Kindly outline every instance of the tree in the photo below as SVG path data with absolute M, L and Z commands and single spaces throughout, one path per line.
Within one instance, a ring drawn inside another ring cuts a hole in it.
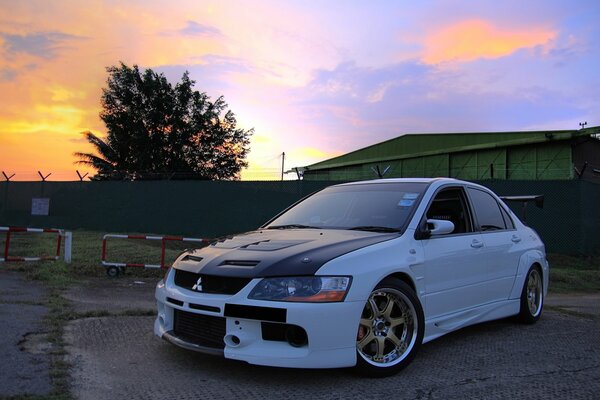
M 228 180 L 239 179 L 240 170 L 247 166 L 246 157 L 249 151 L 249 140 L 254 130 L 245 130 L 238 128 L 235 116 L 222 96 L 211 102 L 207 94 L 192 89 L 195 83 L 186 71 L 179 82 L 173 87 L 163 74 L 159 74 L 150 69 L 141 72 L 136 64 L 131 68 L 121 62 L 119 66 L 107 67 L 109 76 L 101 98 L 102 109 L 100 116 L 107 128 L 107 135 L 104 140 L 90 132 L 84 132 L 86 139 L 95 148 L 95 153 L 74 153 L 80 159 L 76 162 L 96 168 L 97 173 L 92 179 L 98 180 L 117 179 L 163 179 L 167 178 L 182 179 Z

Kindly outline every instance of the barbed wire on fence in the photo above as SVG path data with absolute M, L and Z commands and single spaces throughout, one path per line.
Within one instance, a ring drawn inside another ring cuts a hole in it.
M 323 180 L 346 180 L 409 177 L 446 176 L 446 174 L 435 174 L 436 171 L 442 172 L 446 168 L 426 168 L 408 170 L 395 168 L 382 163 L 379 174 L 375 167 L 365 166 L 361 169 L 354 167 L 314 170 L 306 169 L 304 173 L 312 178 L 321 176 Z M 468 166 L 470 170 L 466 175 L 463 167 L 450 168 L 448 176 L 466 179 L 539 179 L 544 175 L 548 176 L 554 173 L 560 173 L 564 175 L 565 169 L 561 168 L 546 168 L 541 171 L 523 166 L 516 168 L 501 168 L 495 165 L 491 174 L 489 165 Z M 64 170 L 53 171 L 0 169 L 0 181 L 36 181 L 40 182 L 55 181 L 77 181 L 81 182 L 93 179 L 94 171 Z M 138 171 L 133 176 L 117 173 L 109 180 L 123 180 L 127 181 L 140 180 L 208 180 L 198 173 L 173 171 L 158 172 L 154 171 Z M 244 170 L 240 173 L 239 180 L 250 181 L 281 181 L 281 170 L 277 168 L 260 168 L 255 170 Z M 574 178 L 581 177 L 585 174 L 587 177 L 600 178 L 600 164 L 586 163 L 581 165 L 573 165 Z M 292 169 L 284 172 L 284 180 L 298 180 L 303 178 L 303 174 Z
M 66 170 L 51 171 L 17 170 L 5 169 L 7 170 L 0 170 L 0 182 L 5 181 L 13 182 L 18 181 L 36 181 L 40 182 L 55 181 L 86 181 L 93 180 L 94 171 Z M 207 180 L 201 175 L 196 173 L 172 171 L 161 172 L 147 171 L 139 171 L 134 174 L 134 176 L 123 174 L 117 172 L 110 180 Z M 273 168 L 261 168 L 257 170 L 245 170 L 240 173 L 240 180 L 253 180 L 276 181 L 281 180 L 281 169 Z M 284 174 L 284 180 L 290 180 L 297 179 L 297 173 L 286 171 Z

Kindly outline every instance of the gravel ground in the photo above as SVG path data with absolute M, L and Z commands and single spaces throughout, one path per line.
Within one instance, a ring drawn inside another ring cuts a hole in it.
M 596 399 L 600 384 L 599 336 L 589 334 L 598 330 L 600 323 L 549 312 L 534 326 L 517 325 L 508 320 L 488 323 L 465 329 L 425 345 L 412 365 L 395 377 L 383 379 L 368 379 L 356 376 L 347 370 L 296 370 L 262 367 L 184 351 L 151 336 L 153 317 L 113 317 L 84 319 L 71 323 L 67 338 L 72 344 L 69 351 L 75 364 L 73 392 L 77 399 L 124 398 L 137 399 L 227 399 L 236 398 L 341 399 L 352 398 L 375 399 L 385 398 L 408 399 L 457 399 L 474 398 L 500 399 L 513 398 L 546 399 L 551 398 Z
M 155 310 L 154 291 L 155 286 L 158 279 L 140 278 L 118 278 L 114 279 L 106 278 L 91 278 L 69 289 L 64 295 L 67 300 L 71 301 L 75 312 L 80 313 L 100 312 L 119 313 L 137 310 L 142 311 Z
M 396 376 L 384 379 L 366 379 L 355 375 L 349 370 L 298 370 L 262 367 L 186 351 L 162 341 L 152 335 L 153 317 L 125 315 L 78 319 L 69 324 L 66 335 L 70 360 L 73 364 L 73 395 L 78 399 L 124 398 L 137 399 L 221 399 L 240 398 L 338 399 L 347 398 L 446 399 L 483 398 L 492 399 L 519 398 L 542 399 L 555 398 L 594 399 L 600 389 L 600 336 L 594 333 L 600 331 L 600 296 L 551 296 L 548 300 L 549 307 L 537 324 L 529 326 L 516 323 L 509 319 L 482 324 L 464 329 L 424 345 L 413 364 Z M 138 309 L 153 307 L 150 283 L 138 284 L 123 279 L 115 283 L 125 294 L 129 286 L 132 300 L 111 298 L 121 306 L 128 303 Z

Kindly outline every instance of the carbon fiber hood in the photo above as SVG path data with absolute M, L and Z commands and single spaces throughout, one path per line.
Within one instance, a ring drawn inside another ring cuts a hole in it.
M 204 248 L 185 253 L 174 263 L 177 269 L 209 275 L 246 278 L 299 275 L 313 275 L 325 262 L 350 252 L 377 243 L 399 237 L 398 233 L 382 233 L 342 230 L 292 229 L 283 230 L 261 230 L 238 235 L 217 241 Z

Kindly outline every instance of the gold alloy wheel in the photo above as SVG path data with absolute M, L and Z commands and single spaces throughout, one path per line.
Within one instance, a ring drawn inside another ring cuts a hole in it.
M 537 269 L 532 269 L 528 277 L 527 286 L 527 303 L 531 316 L 535 317 L 539 314 L 541 310 L 542 300 L 542 284 L 541 277 Z
M 357 350 L 361 357 L 369 364 L 380 367 L 388 367 L 399 363 L 409 354 L 415 345 L 418 329 L 418 320 L 415 308 L 410 299 L 403 292 L 390 288 L 381 288 L 372 292 L 363 310 L 361 317 L 357 334 Z

